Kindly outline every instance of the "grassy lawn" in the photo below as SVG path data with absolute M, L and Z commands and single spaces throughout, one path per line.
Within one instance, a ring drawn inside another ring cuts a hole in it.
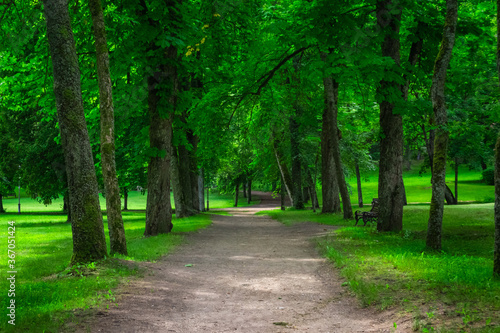
M 62 200 L 56 200 L 52 205 L 46 206 L 22 195 L 22 215 L 17 215 L 17 199 L 4 199 L 4 205 L 7 209 L 7 214 L 0 214 L 0 224 L 2 228 L 0 235 L 0 243 L 7 244 L 8 221 L 15 221 L 16 233 L 16 288 L 15 292 L 16 308 L 16 326 L 9 325 L 6 320 L 0 321 L 0 331 L 19 331 L 56 332 L 79 319 L 74 316 L 74 309 L 89 309 L 113 306 L 116 300 L 114 290 L 118 285 L 144 273 L 136 263 L 142 261 L 154 261 L 167 254 L 177 245 L 183 241 L 184 234 L 208 226 L 211 222 L 209 214 L 200 214 L 193 217 L 173 220 L 174 226 L 171 234 L 154 237 L 144 238 L 145 212 L 123 212 L 129 256 L 115 256 L 101 262 L 67 269 L 72 253 L 72 242 L 71 225 L 66 223 L 66 216 L 61 214 Z M 210 194 L 210 207 L 232 207 L 232 195 Z M 146 203 L 146 196 L 134 191 L 129 197 L 129 210 L 144 210 Z M 7 318 L 8 297 L 0 297 L 0 317 Z M 1 251 L 0 256 L 0 271 L 7 272 L 7 251 Z M 6 294 L 9 289 L 7 279 L 2 275 L 0 287 Z M 109 252 L 109 241 L 106 216 L 104 216 L 106 238 Z M 105 207 L 104 198 L 100 204 Z
M 481 179 L 481 173 L 464 167 L 459 167 L 458 186 L 458 197 L 459 201 L 470 202 L 480 202 L 485 203 L 490 202 L 494 202 L 494 186 L 483 183 Z M 430 181 L 431 177 L 430 170 L 420 176 L 419 172 L 422 161 L 413 162 L 412 169 L 408 171 L 404 170 L 404 180 L 408 203 L 429 203 L 431 199 L 431 185 Z M 378 170 L 361 173 L 362 181 L 362 188 L 363 200 L 365 204 L 371 203 L 372 199 L 378 197 Z M 356 179 L 355 176 L 347 179 L 352 191 L 350 199 L 353 205 L 357 205 L 358 201 L 358 195 Z M 447 167 L 447 176 L 446 178 L 447 184 L 454 194 L 455 188 L 455 184 L 454 171 L 451 167 Z M 321 189 L 318 192 L 320 204 L 322 202 L 321 195 Z
M 344 286 L 357 296 L 362 306 L 374 306 L 380 309 L 396 307 L 404 314 L 411 314 L 413 318 L 413 328 L 419 332 L 500 332 L 500 281 L 492 281 L 494 231 L 493 216 L 493 203 L 452 206 L 446 206 L 443 224 L 443 253 L 426 253 L 425 248 L 425 240 L 429 207 L 422 205 L 411 205 L 404 208 L 404 230 L 400 233 L 378 233 L 375 227 L 352 227 L 355 221 L 343 221 L 340 215 L 314 213 L 310 210 L 306 211 L 272 211 L 267 214 L 286 224 L 308 221 L 341 226 L 338 230 L 319 242 L 320 249 L 340 270 L 341 274 L 345 279 Z
M 46 206 L 31 198 L 21 190 L 21 212 L 55 212 L 62 211 L 63 207 L 63 201 L 62 197 L 53 201 L 52 204 Z M 232 207 L 234 204 L 234 195 L 230 194 L 221 194 L 214 191 L 211 191 L 209 195 L 209 208 L 223 208 Z M 128 199 L 128 210 L 146 210 L 147 194 L 142 194 L 138 191 L 130 191 Z M 17 213 L 18 209 L 18 198 L 9 197 L 9 198 L 3 200 L 3 205 L 7 213 Z M 256 204 L 260 202 L 257 196 L 252 196 L 252 201 L 249 205 L 246 198 L 241 194 L 240 194 L 238 206 L 242 207 Z M 101 208 L 105 209 L 106 205 L 105 198 L 100 195 L 100 200 Z M 171 192 L 171 202 L 172 208 L 175 208 L 173 195 Z M 123 207 L 123 197 L 122 200 L 122 209 Z

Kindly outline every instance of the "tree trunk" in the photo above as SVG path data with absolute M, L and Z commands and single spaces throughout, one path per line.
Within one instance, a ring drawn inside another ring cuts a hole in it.
M 357 181 L 358 201 L 358 205 L 361 209 L 363 206 L 363 199 L 362 192 L 361 181 L 359 165 L 356 161 L 355 168 L 356 175 Z
M 252 179 L 248 179 L 248 188 L 247 203 L 250 204 L 252 200 Z
M 150 127 L 149 132 L 150 146 L 156 153 L 150 160 L 148 167 L 148 188 L 146 214 L 146 221 L 145 236 L 153 236 L 164 233 L 168 233 L 173 229 L 172 218 L 172 212 L 170 200 L 170 170 L 172 150 L 172 117 L 176 102 L 178 88 L 177 69 L 175 65 L 177 54 L 177 50 L 175 46 L 170 46 L 165 50 L 166 56 L 169 60 L 169 64 L 160 69 L 160 71 L 148 77 L 148 104 L 150 119 Z M 164 108 L 166 104 L 167 110 L 160 109 L 160 105 Z M 167 98 L 167 101 L 161 101 L 162 98 Z M 162 87 L 160 91 L 160 83 Z
M 455 158 L 455 191 L 454 204 L 458 204 L 458 169 L 459 165 L 458 160 L 459 159 Z
M 5 213 L 5 210 L 3 206 L 3 196 L 0 192 L 0 213 Z
M 176 218 L 183 218 L 192 215 L 188 209 L 185 190 L 183 188 L 181 181 L 181 175 L 177 150 L 176 146 L 172 146 L 171 167 L 171 183 L 174 195 L 175 211 Z
M 63 210 L 67 215 L 67 219 L 66 223 L 71 223 L 71 208 L 69 199 L 69 195 L 67 192 L 63 197 Z
M 338 91 L 339 85 L 337 81 L 330 77 L 324 78 L 324 87 L 326 96 L 328 112 L 332 112 L 331 135 L 332 149 L 335 167 L 335 171 L 339 189 L 342 200 L 343 214 L 344 219 L 351 219 L 353 218 L 351 202 L 350 201 L 350 196 L 344 175 L 340 153 L 339 134 L 337 118 L 338 116 Z
M 247 198 L 247 189 L 246 182 L 244 181 L 242 182 L 243 188 L 243 198 Z
M 293 198 L 291 190 L 292 189 L 291 178 L 289 171 L 279 151 L 279 141 L 275 138 L 273 138 L 273 149 L 281 175 L 282 179 L 282 186 L 284 186 L 286 191 L 288 194 L 290 201 L 293 207 Z
M 496 141 L 495 151 L 495 199 L 494 212 L 495 233 L 494 252 L 493 275 L 495 278 L 500 279 L 500 133 Z M 500 80 L 500 0 L 497 0 L 497 50 L 496 54 L 497 68 L 498 75 Z
M 192 208 L 193 206 L 193 197 L 192 193 L 193 187 L 191 183 L 191 159 L 190 154 L 186 146 L 182 144 L 178 146 L 178 157 L 179 179 L 185 202 L 185 209 L 190 212 L 186 216 L 194 215 L 195 213 Z
M 401 180 L 401 184 L 403 193 L 403 206 L 406 206 L 408 204 L 407 200 L 406 191 L 404 183 L 404 180 L 402 176 Z
M 292 165 L 291 171 L 292 173 L 291 177 L 292 185 L 293 207 L 296 209 L 304 209 L 304 203 L 302 193 L 302 177 L 301 170 L 302 168 L 300 148 L 300 124 L 296 121 L 297 115 L 291 116 L 289 121 L 290 135 L 290 141 Z M 299 107 L 295 107 L 296 112 L 301 112 Z
M 310 171 L 308 168 L 307 173 L 307 182 L 309 186 L 308 187 L 308 193 L 311 200 L 311 204 L 313 205 L 313 211 L 315 212 L 317 207 L 318 208 L 319 208 L 316 190 L 315 181 L 312 176 Z
M 207 187 L 206 200 L 206 211 L 209 211 L 209 193 L 210 189 L 211 188 Z
M 239 191 L 240 181 L 238 180 L 236 181 L 235 190 L 235 196 L 234 207 L 238 207 Z
M 455 39 L 455 35 L 458 12 L 458 4 L 457 0 L 447 0 L 447 10 L 441 47 L 435 62 L 433 79 L 432 80 L 431 95 L 436 126 L 437 126 L 434 145 L 432 195 L 426 242 L 427 247 L 436 250 L 441 250 L 441 245 L 442 223 L 444 208 L 444 199 L 446 188 L 445 178 L 446 174 L 446 161 L 448 138 L 447 121 L 447 113 L 444 93 L 447 69 L 451 58 Z
M 53 69 L 54 87 L 62 146 L 64 151 L 72 216 L 73 252 L 70 264 L 82 263 L 99 260 L 105 257 L 107 253 L 105 239 L 102 216 L 99 202 L 97 181 L 82 101 L 80 78 L 80 73 L 73 34 L 71 26 L 67 0 L 47 0 L 43 2 L 47 26 L 47 34 Z
M 381 133 L 378 194 L 379 202 L 379 222 L 377 226 L 378 231 L 402 231 L 403 202 L 402 175 L 403 153 L 403 136 L 402 115 L 394 113 L 395 103 L 394 96 L 402 96 L 402 87 L 397 81 L 382 79 L 378 93 L 383 96 L 380 104 L 380 123 Z M 395 68 L 390 70 L 395 76 L 398 71 L 400 60 L 399 26 L 401 18 L 401 8 L 398 8 L 392 0 L 377 1 L 377 22 L 385 35 L 382 45 L 382 55 L 393 59 Z
M 116 173 L 115 152 L 114 125 L 114 111 L 112 95 L 112 87 L 110 74 L 108 50 L 102 5 L 100 0 L 89 0 L 89 7 L 92 18 L 96 52 L 96 61 L 98 78 L 99 94 L 100 116 L 100 146 L 102 170 L 104 184 L 106 195 L 106 203 L 108 226 L 110 241 L 110 254 L 119 253 L 117 254 L 127 255 L 127 250 L 124 226 L 121 211 L 121 207 L 120 192 Z
M 127 211 L 128 211 L 128 190 L 125 186 L 123 190 L 124 192 L 124 209 L 122 210 Z
M 199 173 L 196 155 L 196 152 L 198 144 L 198 137 L 193 134 L 191 130 L 188 130 L 187 135 L 188 140 L 192 147 L 192 151 L 189 151 L 189 158 L 190 166 L 189 170 L 191 189 L 191 196 L 192 204 L 191 208 L 194 214 L 199 213 L 200 202 L 199 201 L 199 196 L 198 181 Z
M 286 188 L 284 184 L 283 177 L 284 176 L 281 176 L 280 193 L 280 209 L 284 211 L 285 209 L 285 188 Z
M 198 177 L 198 183 L 199 209 L 200 212 L 205 212 L 205 208 L 204 189 L 204 175 L 203 168 L 200 168 L 200 169 Z

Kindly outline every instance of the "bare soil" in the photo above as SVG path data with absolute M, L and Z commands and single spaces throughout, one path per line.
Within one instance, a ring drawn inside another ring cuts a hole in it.
M 336 227 L 307 223 L 296 224 L 288 227 L 265 216 L 253 215 L 258 211 L 277 208 L 279 202 L 266 193 L 255 193 L 263 199 L 259 205 L 229 210 L 233 216 L 214 215 L 212 226 L 187 236 L 187 241 L 171 254 L 154 263 L 145 263 L 149 271 L 144 278 L 131 282 L 125 289 L 120 291 L 118 305 L 95 313 L 76 329 L 82 332 L 178 332 L 182 333 L 201 332 L 343 332 L 394 332 L 393 323 L 397 321 L 397 332 L 411 332 L 409 318 L 399 316 L 393 311 L 380 312 L 374 309 L 361 308 L 346 288 L 341 286 L 343 281 L 329 262 L 322 258 L 317 252 L 314 239 L 325 235 Z

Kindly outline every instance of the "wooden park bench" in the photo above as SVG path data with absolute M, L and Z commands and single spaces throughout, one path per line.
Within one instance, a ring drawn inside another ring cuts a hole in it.
M 355 214 L 356 223 L 355 226 L 359 223 L 359 219 L 363 219 L 364 225 L 365 227 L 367 223 L 368 222 L 378 222 L 379 201 L 378 198 L 374 198 L 372 202 L 372 206 L 370 211 L 366 212 L 360 211 L 356 211 Z

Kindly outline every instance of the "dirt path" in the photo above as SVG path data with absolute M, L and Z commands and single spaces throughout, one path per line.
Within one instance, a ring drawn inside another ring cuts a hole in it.
M 128 286 L 118 305 L 98 314 L 84 331 L 99 332 L 255 332 L 259 333 L 272 332 L 391 332 L 395 316 L 390 313 L 379 314 L 374 310 L 358 308 L 356 300 L 347 295 L 346 289 L 329 263 L 319 256 L 311 239 L 328 233 L 333 227 L 307 223 L 287 227 L 267 217 L 253 215 L 256 211 L 275 208 L 280 204 L 261 192 L 261 205 L 232 210 L 233 216 L 214 216 L 213 225 L 206 229 L 188 236 L 187 242 L 170 255 L 149 266 L 152 273 Z M 398 332 L 411 331 L 402 329 L 403 325 L 398 322 Z

